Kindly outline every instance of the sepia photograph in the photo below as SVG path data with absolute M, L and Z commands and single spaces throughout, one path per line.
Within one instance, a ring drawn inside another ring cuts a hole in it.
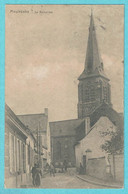
M 71 4 L 55 5 L 45 4 L 39 5 L 24 5 L 6 4 L 5 9 L 5 151 L 4 188 L 61 189 L 115 189 L 124 188 L 124 5 L 91 5 L 87 4 L 75 5 Z

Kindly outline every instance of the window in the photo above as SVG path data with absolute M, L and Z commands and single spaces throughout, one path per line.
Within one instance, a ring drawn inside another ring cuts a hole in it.
M 20 167 L 22 173 L 23 171 L 23 143 L 21 141 L 21 148 L 20 161 Z
M 93 87 L 91 90 L 90 88 L 90 101 L 94 101 L 95 99 L 95 91 Z
M 56 151 L 57 149 L 56 155 L 57 159 L 61 159 L 61 144 L 58 140 L 57 142 L 56 146 L 57 144 L 57 148 Z
M 91 88 L 86 88 L 85 93 L 85 102 L 88 102 L 96 100 L 95 99 L 95 88 L 93 87 L 89 87 Z
M 89 102 L 89 89 L 86 89 L 85 92 L 85 102 Z
M 107 87 L 103 87 L 104 100 L 106 102 L 108 102 L 108 96 Z
M 67 143 L 66 145 L 65 143 L 65 149 L 69 148 L 68 147 Z
M 26 170 L 26 148 L 24 143 L 23 146 L 23 154 L 22 152 L 23 156 L 23 172 L 27 171 Z
M 18 140 L 17 143 L 17 171 L 20 171 L 20 140 Z
M 14 172 L 15 168 L 15 156 L 14 153 L 15 155 L 14 144 L 14 134 L 13 136 L 10 132 L 9 135 L 9 160 L 10 168 L 10 172 Z
M 15 160 L 15 173 L 17 170 L 17 138 L 15 136 L 14 138 L 15 142 L 14 140 L 15 143 L 14 148 Z
M 30 166 L 30 143 L 28 146 L 28 163 Z
M 82 101 L 83 101 L 83 84 L 81 84 L 83 83 L 79 84 L 79 100 Z

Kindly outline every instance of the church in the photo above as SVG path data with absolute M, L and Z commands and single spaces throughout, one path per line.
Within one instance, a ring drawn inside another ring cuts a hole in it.
M 95 26 L 94 22 L 93 13 L 91 13 L 90 20 L 89 32 L 87 46 L 85 63 L 83 72 L 81 74 L 78 79 L 79 80 L 78 89 L 78 103 L 77 107 L 78 117 L 77 119 L 50 122 L 51 149 L 51 158 L 56 167 L 59 167 L 64 160 L 66 160 L 68 164 L 68 167 L 77 167 L 81 163 L 86 166 L 86 161 L 89 154 L 87 153 L 91 152 L 93 158 L 104 157 L 105 153 L 100 150 L 101 139 L 99 136 L 99 129 L 100 130 L 111 128 L 113 128 L 114 131 L 117 127 L 123 130 L 123 116 L 112 108 L 111 97 L 111 87 L 109 78 L 106 75 L 104 69 L 104 65 L 99 52 Z

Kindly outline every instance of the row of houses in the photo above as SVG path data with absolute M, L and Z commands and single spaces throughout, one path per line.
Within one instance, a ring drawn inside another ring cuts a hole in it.
M 49 146 L 46 141 L 51 142 L 49 141 L 48 118 L 48 111 L 49 110 L 45 109 L 45 113 L 28 115 L 16 115 L 6 103 L 5 108 L 5 188 L 17 188 L 22 186 L 20 185 L 26 185 L 27 183 L 31 183 L 31 170 L 34 165 L 35 162 L 37 162 L 38 155 L 40 150 L 40 166 L 43 168 L 47 162 L 50 162 L 50 153 Z M 38 144 L 39 144 L 40 142 L 40 147 L 38 151 Z

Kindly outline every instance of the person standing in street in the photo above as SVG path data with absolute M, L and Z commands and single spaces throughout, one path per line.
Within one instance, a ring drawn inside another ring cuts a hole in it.
M 35 187 L 35 177 L 37 170 L 37 165 L 35 163 L 33 167 L 32 168 L 32 172 L 31 170 L 32 176 L 33 184 Z
M 55 168 L 52 162 L 50 165 L 50 176 L 52 176 L 52 174 L 55 178 Z
M 65 172 L 67 172 L 67 161 L 65 159 L 63 164 L 64 166 Z

